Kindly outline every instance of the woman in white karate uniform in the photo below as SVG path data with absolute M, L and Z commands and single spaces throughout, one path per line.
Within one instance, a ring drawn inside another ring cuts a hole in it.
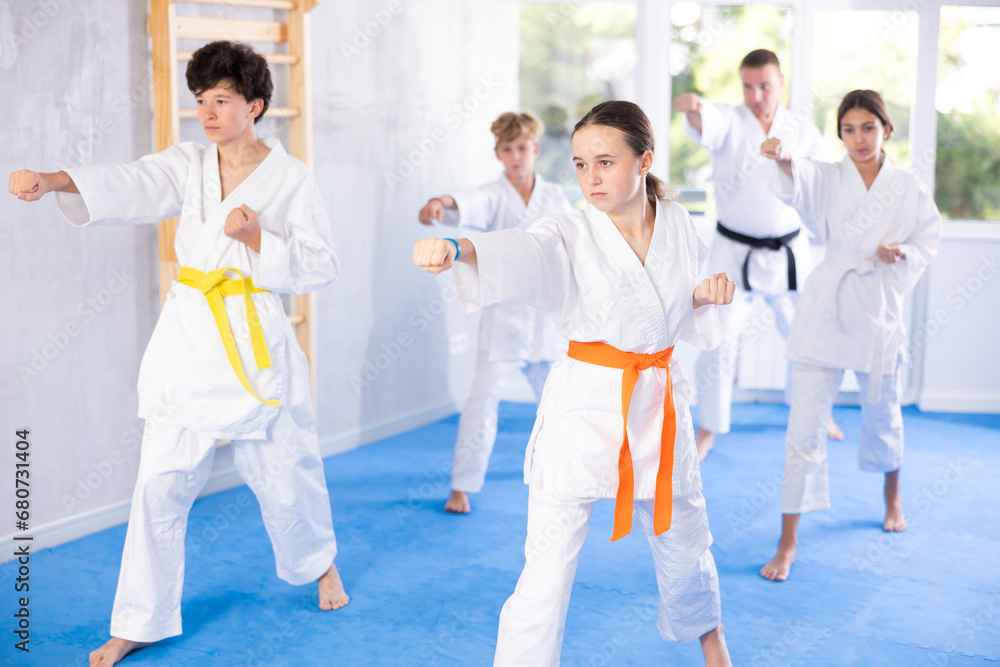
M 212 147 L 184 142 L 130 164 L 93 165 L 50 174 L 21 171 L 11 175 L 9 190 L 23 200 L 33 201 L 53 190 L 62 214 L 74 225 L 148 224 L 180 214 L 174 245 L 181 271 L 169 293 L 139 370 L 139 416 L 147 421 L 111 623 L 112 639 L 91 654 L 91 666 L 107 667 L 140 646 L 182 633 L 180 606 L 184 571 L 184 543 L 188 512 L 209 477 L 218 439 L 231 439 L 236 469 L 260 501 L 264 523 L 272 542 L 279 578 L 296 585 L 318 582 L 321 609 L 339 608 L 349 602 L 333 562 L 337 552 L 327 488 L 318 446 L 306 361 L 285 315 L 278 294 L 299 294 L 323 287 L 337 275 L 337 261 L 325 208 L 308 167 L 288 155 L 277 140 L 257 141 L 253 127 L 266 110 L 273 89 L 266 61 L 246 45 L 215 41 L 195 52 L 187 70 L 187 82 L 197 101 L 198 116 Z
M 704 348 L 717 345 L 722 337 L 715 305 L 731 302 L 736 285 L 723 274 L 699 282 L 699 269 L 707 253 L 683 207 L 666 200 L 665 185 L 649 173 L 654 149 L 651 125 L 640 108 L 629 102 L 613 101 L 598 105 L 578 123 L 571 141 L 578 179 L 589 204 L 585 211 L 541 219 L 526 230 L 512 229 L 457 239 L 427 239 L 415 245 L 414 262 L 433 274 L 454 266 L 459 299 L 469 311 L 497 303 L 527 303 L 548 311 L 561 334 L 571 340 L 568 354 L 557 359 L 546 382 L 525 457 L 525 481 L 530 485 L 525 564 L 515 591 L 501 612 L 495 665 L 557 666 L 566 614 L 579 551 L 586 536 L 593 503 L 600 498 L 616 498 L 614 540 L 630 532 L 634 506 L 637 527 L 649 537 L 661 598 L 658 628 L 667 641 L 684 642 L 700 638 L 708 665 L 730 665 L 721 625 L 721 606 L 689 409 L 690 386 L 670 353 L 681 337 Z
M 445 506 L 448 512 L 464 514 L 471 510 L 468 494 L 482 490 L 497 431 L 499 394 L 503 379 L 519 370 L 528 380 L 538 399 L 553 361 L 566 351 L 566 341 L 557 332 L 547 313 L 527 305 L 507 305 L 491 309 L 483 314 L 480 327 L 479 349 L 472 389 L 461 414 L 453 459 L 450 497 Z M 545 127 L 533 114 L 505 112 L 493 122 L 490 129 L 496 140 L 495 155 L 504 165 L 504 172 L 499 179 L 475 189 L 458 191 L 430 199 L 417 216 L 423 224 L 439 223 L 482 232 L 526 227 L 541 217 L 569 212 L 573 209 L 558 184 L 548 182 L 533 170 Z
M 799 514 L 830 507 L 826 455 L 826 426 L 845 369 L 852 369 L 859 381 L 863 422 L 859 446 L 859 468 L 885 474 L 884 494 L 886 509 L 883 527 L 886 531 L 906 530 L 899 489 L 899 473 L 903 458 L 903 435 L 898 369 L 907 360 L 907 339 L 903 318 L 903 301 L 938 250 L 942 220 L 932 198 L 916 175 L 896 168 L 881 147 L 894 131 L 886 103 L 874 90 L 855 90 L 846 95 L 837 111 L 838 134 L 849 154 L 836 164 L 787 157 L 779 139 L 767 139 L 760 148 L 765 157 L 776 159 L 787 177 L 784 194 L 826 246 L 825 258 L 809 277 L 799 303 L 785 352 L 792 363 L 792 398 L 785 445 L 786 457 L 781 506 L 783 520 L 777 555 L 760 570 L 763 577 L 777 581 L 786 580 L 796 552 Z

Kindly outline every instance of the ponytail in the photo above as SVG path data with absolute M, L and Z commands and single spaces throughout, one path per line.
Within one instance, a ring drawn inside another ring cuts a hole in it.
M 625 101 L 606 101 L 594 107 L 576 124 L 573 133 L 588 125 L 597 125 L 610 127 L 624 132 L 626 143 L 636 156 L 642 156 L 647 150 L 652 152 L 654 148 L 652 126 L 647 116 L 637 104 Z M 646 181 L 646 192 L 649 202 L 655 206 L 658 201 L 672 201 L 677 194 L 664 182 L 648 171 L 645 175 Z
M 651 173 L 645 174 L 646 182 L 646 192 L 648 200 L 651 204 L 656 205 L 658 201 L 671 201 L 675 198 L 676 194 L 666 183 Z

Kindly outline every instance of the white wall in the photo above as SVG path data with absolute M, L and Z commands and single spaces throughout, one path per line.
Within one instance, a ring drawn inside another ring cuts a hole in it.
M 929 269 L 927 312 L 923 325 L 910 333 L 915 345 L 923 347 L 924 365 L 919 407 L 924 410 L 966 412 L 1000 412 L 1000 352 L 997 347 L 1000 324 L 1000 239 L 995 223 L 946 223 L 945 233 L 939 253 Z
M 493 2 L 364 0 L 350 3 L 323 1 L 312 13 L 315 172 L 331 216 L 342 262 L 341 280 L 318 293 L 318 430 L 326 455 L 450 414 L 469 384 L 477 321 L 455 305 L 445 279 L 425 275 L 410 265 L 412 243 L 429 232 L 416 222 L 416 211 L 429 196 L 494 179 L 500 167 L 493 157 L 489 122 L 517 102 L 517 5 Z M 0 292 L 6 316 L 0 326 L 0 432 L 6 457 L 13 461 L 15 429 L 31 429 L 31 524 L 37 548 L 49 546 L 125 520 L 138 462 L 136 372 L 158 312 L 156 227 L 78 230 L 63 221 L 51 198 L 29 205 L 0 195 L 0 278 L 9 288 Z M 0 90 L 18 103 L 0 105 L 0 174 L 24 167 L 46 172 L 81 163 L 133 160 L 153 149 L 149 47 L 145 29 L 146 3 L 123 0 L 0 1 Z M 236 483 L 228 447 L 220 451 L 207 493 Z M 419 163 L 393 188 L 384 173 L 399 169 L 401 159 Z M 356 389 L 351 376 L 364 380 L 366 361 L 382 366 L 367 385 Z M 13 474 L 0 475 L 0 497 L 13 498 Z M 450 357 L 446 350 L 453 335 L 460 348 L 464 334 L 466 351 Z M 4 543 L 12 525 L 0 526 Z

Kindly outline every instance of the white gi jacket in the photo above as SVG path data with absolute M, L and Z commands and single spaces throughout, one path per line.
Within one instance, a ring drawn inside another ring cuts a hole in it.
M 503 172 L 497 180 L 474 189 L 457 191 L 451 194 L 457 205 L 457 210 L 445 209 L 442 223 L 483 232 L 519 228 L 524 229 L 539 218 L 571 212 L 573 209 L 559 185 L 547 182 L 536 171 L 534 188 L 527 205 Z M 552 322 L 546 313 L 530 306 L 516 305 L 502 305 L 485 311 L 482 316 L 479 348 L 488 351 L 490 362 L 513 361 L 553 361 L 566 351 L 567 341 L 558 335 Z
M 540 219 L 526 230 L 517 229 L 470 236 L 478 257 L 478 270 L 459 261 L 453 269 L 460 302 L 470 311 L 495 303 L 529 304 L 547 310 L 562 337 L 581 342 L 601 341 L 627 352 L 652 353 L 671 347 L 681 338 L 706 349 L 722 341 L 716 306 L 693 309 L 693 292 L 699 283 L 699 268 L 707 253 L 683 207 L 676 203 L 660 202 L 644 267 L 607 215 L 590 206 L 582 212 Z M 622 441 L 622 371 L 575 360 L 563 355 L 555 362 L 546 382 L 525 456 L 525 482 L 540 489 L 590 498 L 614 498 L 618 484 L 617 462 Z M 635 499 L 653 499 L 660 446 L 666 370 L 652 367 L 641 372 L 632 397 L 628 423 L 635 475 Z M 677 417 L 673 479 L 674 496 L 686 495 L 701 489 L 689 404 L 691 391 L 677 360 L 670 363 Z
M 321 288 L 337 276 L 338 266 L 325 207 L 308 167 L 286 153 L 277 139 L 261 140 L 271 151 L 262 163 L 222 202 L 217 147 L 184 142 L 130 164 L 95 165 L 67 170 L 81 194 L 57 193 L 57 204 L 68 221 L 76 225 L 116 225 L 151 223 L 180 214 L 174 247 L 180 265 L 206 272 L 231 266 L 252 277 L 253 285 L 272 292 L 252 294 L 273 365 L 258 371 L 254 358 L 242 295 L 225 299 L 229 322 L 250 384 L 263 400 L 280 400 L 284 408 L 294 411 L 297 423 L 312 423 L 307 363 L 285 314 L 278 293 L 299 294 Z M 218 438 L 262 439 L 280 407 L 264 405 L 244 389 L 230 363 L 206 299 L 199 290 L 175 282 L 167 297 L 138 372 L 139 416 L 144 419 L 192 429 Z M 225 219 L 231 210 L 245 204 L 256 213 L 262 230 L 260 254 L 224 234 Z
M 786 356 L 792 360 L 874 374 L 869 384 L 878 387 L 881 374 L 892 373 L 900 360 L 907 361 L 906 330 L 902 319 L 904 295 L 913 287 L 937 251 L 940 242 L 941 218 L 935 203 L 921 181 L 912 173 L 895 168 L 888 155 L 870 189 L 866 189 L 862 178 L 849 155 L 837 164 L 792 158 L 793 181 L 783 174 L 784 194 L 814 232 L 827 245 L 826 255 L 811 275 L 800 298 L 786 349 Z M 880 244 L 897 244 L 907 257 L 890 265 L 878 259 L 875 251 Z
M 698 133 L 685 116 L 684 127 L 689 137 L 710 152 L 718 221 L 731 230 L 755 238 L 777 238 L 793 232 L 802 226 L 798 213 L 775 193 L 781 173 L 777 164 L 761 155 L 760 147 L 767 137 L 780 137 L 784 149 L 793 155 L 825 160 L 827 152 L 821 135 L 810 118 L 798 118 L 779 103 L 769 133 L 765 134 L 753 112 L 744 104 L 734 105 L 703 102 L 701 113 L 702 131 Z M 750 257 L 748 271 L 752 288 L 772 295 L 788 291 L 787 257 L 784 252 L 754 250 Z M 726 271 L 743 287 L 740 277 L 732 271 L 743 264 L 750 247 L 716 234 L 714 238 L 710 272 Z M 802 233 L 789 244 L 795 255 L 799 289 L 807 277 L 812 265 L 807 237 Z

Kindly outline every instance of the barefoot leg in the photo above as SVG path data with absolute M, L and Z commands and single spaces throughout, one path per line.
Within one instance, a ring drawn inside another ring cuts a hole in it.
M 834 440 L 843 440 L 844 436 L 843 432 L 836 423 L 833 417 L 831 416 L 828 426 L 827 435 L 828 438 Z
M 110 667 L 121 661 L 125 656 L 133 651 L 150 645 L 150 643 L 135 642 L 115 637 L 113 637 L 101 647 L 90 653 L 89 659 L 91 667 Z
M 898 532 L 903 531 L 907 528 L 903 512 L 899 487 L 899 477 L 900 469 L 885 474 L 884 494 L 886 509 L 886 513 L 883 526 L 884 530 L 888 532 Z
M 350 600 L 344 588 L 335 564 L 332 563 L 329 569 L 317 582 L 319 590 L 319 605 L 321 610 L 329 610 L 338 609 L 347 605 Z
M 699 637 L 705 661 L 706 667 L 732 667 L 732 663 L 730 657 L 726 644 L 721 623 L 712 630 Z
M 797 532 L 800 514 L 782 514 L 782 529 L 777 552 L 774 558 L 760 570 L 761 576 L 772 581 L 785 581 L 789 575 L 790 568 L 794 560 L 797 546 Z
M 444 508 L 446 512 L 457 514 L 466 514 L 470 513 L 471 509 L 470 503 L 468 497 L 468 492 L 452 490 L 450 497 Z
M 699 428 L 697 435 L 696 443 L 699 461 L 703 461 L 706 457 L 708 453 L 714 446 L 714 433 L 703 428 Z

